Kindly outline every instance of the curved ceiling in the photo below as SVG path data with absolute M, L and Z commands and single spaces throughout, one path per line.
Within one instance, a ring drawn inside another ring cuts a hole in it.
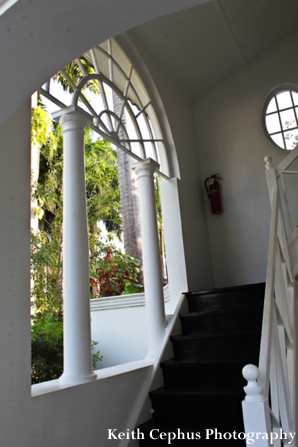
M 206 0 L 77 0 L 19 0 L 0 17 L 0 54 L 2 65 L 0 72 L 1 98 L 0 105 L 0 124 L 18 108 L 30 95 L 52 75 L 71 60 L 98 43 L 102 42 L 108 38 L 119 34 L 148 20 L 198 4 L 204 3 Z
M 298 0 L 124 0 L 20 0 L 0 16 L 0 53 L 2 65 L 0 72 L 1 95 L 0 108 L 0 125 L 11 114 L 41 85 L 53 74 L 71 60 L 98 43 L 133 28 L 132 35 L 141 40 L 189 100 L 193 102 L 233 75 L 297 34 L 298 30 Z
M 213 0 L 213 1 L 151 21 L 137 27 L 132 33 L 143 42 L 167 72 L 179 88 L 183 90 L 188 99 L 192 102 L 201 97 L 223 81 L 238 71 L 246 67 L 258 58 L 264 57 L 277 46 L 298 33 L 298 0 Z

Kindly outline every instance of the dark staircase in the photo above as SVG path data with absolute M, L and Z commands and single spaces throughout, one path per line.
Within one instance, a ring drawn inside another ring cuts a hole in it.
M 242 376 L 241 369 L 248 363 L 258 364 L 265 284 L 260 284 L 186 293 L 190 313 L 180 314 L 182 335 L 171 337 L 175 358 L 161 363 L 164 380 L 164 387 L 150 392 L 154 418 L 138 427 L 145 439 L 138 435 L 140 447 L 166 445 L 188 446 L 200 441 L 200 446 L 218 447 L 224 440 L 226 446 L 228 441 L 236 446 L 245 446 L 245 440 L 238 439 L 238 433 L 244 433 L 241 402 L 244 398 L 243 388 L 246 384 Z M 227 438 L 220 440 L 220 433 Z

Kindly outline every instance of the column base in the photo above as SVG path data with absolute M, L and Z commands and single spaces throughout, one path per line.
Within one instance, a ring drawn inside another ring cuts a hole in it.
M 90 374 L 79 374 L 79 375 L 63 373 L 61 377 L 59 379 L 59 383 L 64 386 L 74 386 L 80 384 L 87 383 L 93 381 L 97 378 L 97 374 L 93 372 Z

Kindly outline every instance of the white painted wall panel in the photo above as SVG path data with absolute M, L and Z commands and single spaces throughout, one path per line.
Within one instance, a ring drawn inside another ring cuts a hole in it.
M 286 44 L 267 57 L 243 71 L 220 87 L 195 106 L 195 118 L 197 130 L 198 148 L 201 166 L 202 180 L 216 173 L 220 173 L 223 179 L 222 184 L 223 214 L 212 216 L 206 194 L 205 202 L 211 248 L 215 286 L 219 287 L 264 281 L 266 268 L 270 212 L 270 207 L 264 171 L 265 167 L 263 159 L 267 155 L 271 155 L 276 166 L 286 154 L 268 140 L 263 131 L 261 117 L 263 104 L 266 96 L 273 87 L 284 82 L 298 83 L 298 69 L 295 58 L 297 43 L 297 38 Z M 205 188 L 201 182 L 200 189 Z
M 92 340 L 99 342 L 95 349 L 99 349 L 103 357 L 102 361 L 98 363 L 98 368 L 103 368 L 143 359 L 145 358 L 148 352 L 147 339 L 147 327 L 146 310 L 145 306 L 97 311 L 92 311 L 91 316 L 91 326 Z

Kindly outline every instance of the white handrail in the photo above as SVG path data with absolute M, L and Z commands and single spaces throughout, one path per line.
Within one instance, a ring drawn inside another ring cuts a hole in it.
M 265 396 L 268 396 L 269 384 L 270 349 L 270 343 L 272 339 L 272 328 L 273 306 L 274 295 L 276 255 L 277 243 L 277 239 L 276 235 L 277 231 L 277 188 L 273 189 L 272 206 L 272 211 L 270 227 L 270 240 L 268 254 L 266 283 L 262 329 L 261 345 L 260 350 L 259 368 L 260 374 L 259 379 L 259 383 L 263 390 Z
M 248 365 L 243 368 L 243 376 L 248 381 L 248 385 L 245 389 L 246 395 L 243 405 L 244 424 L 246 433 L 264 433 L 253 440 L 256 447 L 275 445 L 274 447 L 285 445 L 295 446 L 295 412 L 296 401 L 295 396 L 295 343 L 296 285 L 295 277 L 298 263 L 298 232 L 293 228 L 287 195 L 282 175 L 295 172 L 286 170 L 298 156 L 298 146 L 282 162 L 275 170 L 270 156 L 265 157 L 267 182 L 268 186 L 272 212 L 271 216 L 265 297 L 259 363 L 259 367 Z M 292 231 L 287 238 L 284 221 Z

